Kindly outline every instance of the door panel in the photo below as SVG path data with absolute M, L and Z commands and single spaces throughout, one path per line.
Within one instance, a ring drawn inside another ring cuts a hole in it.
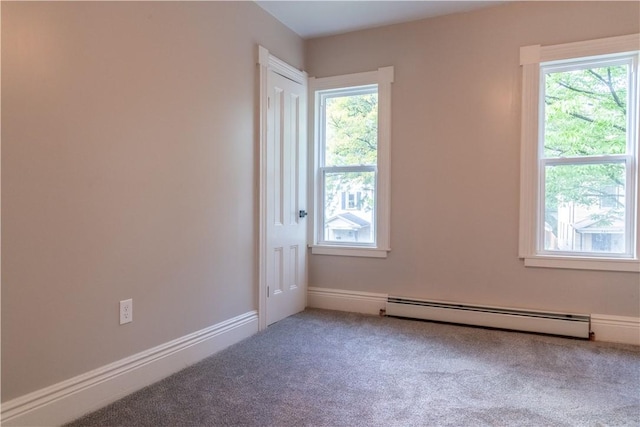
M 266 279 L 268 292 L 267 301 L 267 324 L 271 324 L 288 316 L 304 310 L 306 302 L 306 283 L 307 271 L 306 248 L 306 220 L 300 218 L 299 211 L 306 208 L 306 171 L 307 160 L 306 137 L 306 88 L 301 84 L 297 83 L 270 70 L 267 79 L 268 92 L 267 109 L 267 127 L 266 220 Z

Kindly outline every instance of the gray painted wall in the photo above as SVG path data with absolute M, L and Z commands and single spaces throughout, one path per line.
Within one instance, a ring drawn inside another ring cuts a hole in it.
M 492 8 L 306 41 L 306 67 L 310 76 L 320 77 L 373 70 L 390 64 L 395 67 L 392 106 L 392 160 L 391 251 L 387 259 L 345 258 L 320 255 L 311 256 L 309 285 L 313 286 L 491 305 L 640 317 L 640 274 L 630 273 L 525 268 L 518 255 L 521 71 L 519 64 L 519 47 L 534 44 L 554 44 L 636 33 L 640 30 L 640 11 L 638 2 L 516 2 Z
M 257 121 L 258 91 L 257 44 L 261 44 L 296 67 L 303 67 L 303 41 L 252 2 L 86 2 L 2 3 L 2 397 L 5 401 L 96 368 L 257 308 Z M 134 323 L 118 325 L 118 301 L 133 297 Z

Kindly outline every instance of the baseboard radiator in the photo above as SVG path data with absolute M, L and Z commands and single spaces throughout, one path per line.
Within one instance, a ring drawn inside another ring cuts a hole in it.
M 494 307 L 487 307 L 446 302 L 422 300 L 399 297 L 389 296 L 386 305 L 386 315 L 391 316 L 479 326 L 510 330 L 522 331 L 567 336 L 588 339 L 590 334 L 590 315 L 557 313 Z

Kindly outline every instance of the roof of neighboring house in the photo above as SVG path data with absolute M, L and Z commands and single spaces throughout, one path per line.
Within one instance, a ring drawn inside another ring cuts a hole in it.
M 605 232 L 613 232 L 617 231 L 619 232 L 623 231 L 625 226 L 624 221 L 622 218 L 610 216 L 608 211 L 601 211 L 573 224 L 574 229 L 578 232 L 582 233 Z
M 371 223 L 351 213 L 347 212 L 343 212 L 332 217 L 327 220 L 327 223 L 330 223 L 336 220 L 340 219 L 347 222 L 352 223 L 360 228 L 370 227 Z

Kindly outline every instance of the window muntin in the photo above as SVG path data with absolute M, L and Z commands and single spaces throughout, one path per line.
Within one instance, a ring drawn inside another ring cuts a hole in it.
M 317 92 L 319 108 L 319 139 L 321 156 L 319 165 L 321 201 L 320 220 L 322 227 L 318 229 L 318 243 L 323 244 L 376 247 L 376 197 L 378 146 L 378 84 L 334 89 Z
M 635 114 L 637 99 L 633 70 L 637 63 L 637 54 L 620 57 L 606 57 L 541 64 L 540 104 L 539 165 L 538 175 L 540 180 L 537 251 L 540 255 L 557 255 L 617 258 L 631 258 L 635 256 L 635 158 L 637 139 Z

